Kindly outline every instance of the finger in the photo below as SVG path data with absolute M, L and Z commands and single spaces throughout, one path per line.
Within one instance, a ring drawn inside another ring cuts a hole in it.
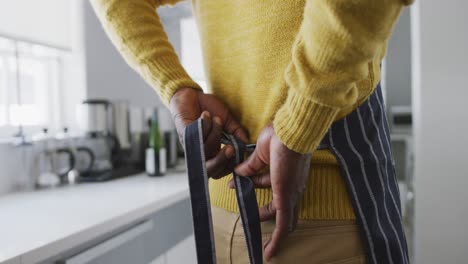
M 271 187 L 271 182 L 270 173 L 267 173 L 263 174 L 257 175 L 250 177 L 253 183 L 255 188 L 267 188 Z
M 211 130 L 205 139 L 204 143 L 205 151 L 206 158 L 209 159 L 213 158 L 215 155 L 219 153 L 220 149 L 222 133 L 222 125 L 221 120 L 219 117 L 215 116 L 212 120 Z
M 297 167 L 295 166 L 294 159 L 289 159 L 287 155 L 282 155 L 279 153 L 270 151 L 270 171 L 272 182 L 273 202 L 272 202 L 276 210 L 275 219 L 275 228 L 271 238 L 265 247 L 265 258 L 268 260 L 272 258 L 276 253 L 280 245 L 280 243 L 287 235 L 292 226 L 294 205 L 291 201 L 292 195 L 290 185 L 295 173 Z M 275 147 L 276 151 L 281 150 L 281 148 Z
M 232 146 L 226 146 L 217 153 L 215 157 L 207 161 L 206 164 L 207 172 L 208 176 L 216 179 L 220 178 L 224 176 L 229 172 L 228 168 L 229 166 L 229 162 L 234 156 L 234 150 Z
M 221 117 L 224 121 L 224 130 L 228 133 L 233 135 L 245 142 L 248 142 L 248 136 L 246 131 L 242 126 L 234 117 L 230 111 L 225 111 Z
M 220 176 L 216 178 L 218 179 L 221 178 L 232 173 L 233 171 L 233 163 L 232 158 L 228 163 L 228 164 L 224 169 L 219 172 L 217 172 L 217 175 L 221 175 Z
M 199 117 L 194 115 L 193 117 L 188 115 L 190 115 L 183 112 L 178 112 L 175 114 L 173 114 L 173 119 L 175 124 L 179 139 L 180 145 L 185 146 L 184 140 L 185 134 L 185 130 L 186 126 L 187 126 L 193 122 L 195 122 Z M 184 117 L 184 113 L 185 114 L 189 117 Z
M 255 150 L 250 157 L 235 168 L 235 171 L 238 175 L 243 176 L 254 175 L 259 173 L 267 164 L 261 160 L 258 150 Z
M 259 209 L 259 217 L 261 222 L 262 222 L 275 219 L 276 214 L 276 210 L 273 203 L 270 203 L 260 208 Z
M 271 181 L 270 174 L 269 173 L 265 174 L 257 175 L 249 177 L 252 181 L 254 185 L 254 188 L 267 188 L 271 187 Z M 231 179 L 228 183 L 228 187 L 232 189 L 235 188 L 235 185 L 233 180 Z
M 241 126 L 239 122 L 238 122 L 233 119 L 231 119 L 231 121 L 226 123 L 226 124 L 224 128 L 226 132 L 233 135 L 238 138 L 242 141 L 244 142 L 248 142 L 249 141 L 248 136 L 248 134 L 245 128 Z
M 193 109 L 179 109 L 175 110 L 171 108 L 172 116 L 173 119 L 175 123 L 177 129 L 182 130 L 188 125 L 195 121 L 200 117 L 197 111 L 193 111 Z
M 299 204 L 296 204 L 295 208 L 294 208 L 292 221 L 291 226 L 289 232 L 293 232 L 296 228 L 298 222 L 299 212 Z
M 276 210 L 276 219 L 275 228 L 272 235 L 271 239 L 266 244 L 264 252 L 266 260 L 270 260 L 277 252 L 279 248 L 281 242 L 288 234 L 290 229 L 290 225 L 292 218 L 292 211 L 288 208 L 284 210 Z
M 212 129 L 212 120 L 210 112 L 206 111 L 203 111 L 200 117 L 202 120 L 203 126 L 202 124 L 203 130 L 203 138 L 205 142 Z

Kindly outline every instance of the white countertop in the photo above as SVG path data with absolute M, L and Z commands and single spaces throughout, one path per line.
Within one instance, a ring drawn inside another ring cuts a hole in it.
M 64 251 L 109 232 L 145 217 L 163 208 L 189 197 L 186 172 L 178 172 L 161 177 L 151 178 L 144 174 L 101 183 L 90 183 L 26 193 L 11 194 L 0 198 L 0 263 L 33 263 Z

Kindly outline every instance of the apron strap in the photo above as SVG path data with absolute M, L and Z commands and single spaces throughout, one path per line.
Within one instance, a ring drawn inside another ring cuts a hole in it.
M 208 186 L 208 177 L 205 164 L 205 160 L 203 134 L 202 120 L 200 118 L 185 128 L 185 150 L 191 200 L 192 214 L 197 257 L 198 263 L 207 264 L 216 264 L 216 259 L 210 201 Z M 250 263 L 255 264 L 262 264 L 263 260 L 261 231 L 258 206 L 253 183 L 249 177 L 244 177 L 233 173 L 237 201 L 249 255 Z M 235 163 L 239 164 L 243 161 L 246 146 L 242 141 L 231 135 L 226 135 L 229 142 L 235 149 Z

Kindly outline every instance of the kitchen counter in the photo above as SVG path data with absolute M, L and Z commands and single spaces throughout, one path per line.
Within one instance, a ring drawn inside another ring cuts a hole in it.
M 35 263 L 46 259 L 91 240 L 136 221 L 189 197 L 186 172 L 174 172 L 162 177 L 151 178 L 143 174 L 102 183 L 83 184 L 26 193 L 11 194 L 0 198 L 0 263 Z

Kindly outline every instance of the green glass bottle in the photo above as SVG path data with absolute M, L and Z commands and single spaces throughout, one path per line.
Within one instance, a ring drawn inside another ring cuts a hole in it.
M 152 117 L 150 121 L 149 146 L 146 152 L 146 171 L 149 176 L 161 176 L 165 174 L 166 170 L 166 156 L 165 149 L 163 143 L 164 142 L 159 128 L 158 117 L 157 112 L 155 112 Z

